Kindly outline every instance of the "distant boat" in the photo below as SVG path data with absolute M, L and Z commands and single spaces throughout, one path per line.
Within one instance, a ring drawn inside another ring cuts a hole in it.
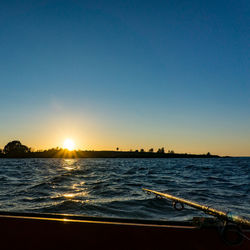
M 0 212 L 0 238 L 1 249 L 5 250 L 16 249 L 34 250 L 47 249 L 59 250 L 66 249 L 70 250 L 75 249 L 100 249 L 117 250 L 122 249 L 127 250 L 152 249 L 156 250 L 165 249 L 202 249 L 217 250 L 239 249 L 245 250 L 250 249 L 250 227 L 246 226 L 242 226 L 240 231 L 235 231 L 233 227 L 223 232 L 217 222 L 215 218 L 195 218 L 191 221 L 180 222 L 127 219 L 106 218 L 79 216 L 59 214 L 18 213 Z

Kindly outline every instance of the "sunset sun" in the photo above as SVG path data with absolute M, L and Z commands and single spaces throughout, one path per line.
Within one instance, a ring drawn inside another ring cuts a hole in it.
M 67 149 L 71 151 L 75 149 L 75 144 L 73 140 L 71 139 L 67 139 L 64 141 L 63 148 Z

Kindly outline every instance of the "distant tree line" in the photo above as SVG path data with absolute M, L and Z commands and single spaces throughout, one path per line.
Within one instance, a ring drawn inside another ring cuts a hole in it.
M 166 154 L 164 147 L 160 148 L 155 152 L 153 148 L 151 148 L 146 152 L 143 148 L 139 150 L 119 151 L 118 147 L 113 151 L 104 151 L 84 150 L 86 151 L 78 150 L 70 151 L 66 149 L 58 148 L 59 147 L 46 150 L 38 151 L 32 151 L 28 146 L 24 145 L 18 140 L 15 140 L 10 142 L 5 146 L 3 150 L 0 149 L 0 157 L 5 158 L 199 158 L 220 157 L 215 155 L 211 155 L 210 153 L 200 155 L 192 154 L 182 154 L 176 153 L 172 150 L 168 150 Z
M 155 152 L 160 153 L 165 153 L 164 147 L 160 148 Z M 138 149 L 134 151 L 135 152 L 137 153 L 140 152 L 142 153 L 147 152 L 146 150 L 144 150 L 143 148 L 139 150 Z M 152 153 L 154 153 L 154 149 L 152 148 L 151 147 L 148 151 L 149 152 Z M 134 150 L 130 150 L 130 152 L 133 152 L 133 151 Z M 172 150 L 171 152 L 173 152 Z

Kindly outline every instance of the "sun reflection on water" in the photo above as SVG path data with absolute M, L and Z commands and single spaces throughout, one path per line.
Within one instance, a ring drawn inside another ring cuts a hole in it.
M 73 184 L 72 186 L 72 190 L 73 189 L 76 191 L 81 191 L 82 190 L 82 186 L 86 183 L 83 181 L 82 182 Z
M 60 196 L 62 196 L 69 199 L 76 197 L 80 197 L 78 198 L 82 197 L 86 197 L 88 194 L 88 192 L 84 191 L 80 192 L 74 193 L 65 193 Z
M 78 194 L 67 193 L 62 195 L 62 196 L 66 198 L 72 198 L 76 196 Z
M 66 166 L 64 167 L 65 169 L 70 171 L 74 169 L 74 167 Z
M 90 200 L 86 199 L 89 197 L 89 191 L 88 193 L 87 188 L 85 185 L 85 181 L 81 180 L 78 179 L 78 182 L 72 183 L 76 176 L 79 178 L 79 177 L 78 173 L 75 173 L 74 170 L 79 170 L 80 166 L 77 159 L 64 159 L 63 158 L 61 167 L 63 168 L 61 169 L 67 172 L 62 175 L 67 179 L 64 179 L 65 183 L 62 183 L 62 190 L 56 193 L 50 198 L 58 200 L 61 202 L 68 200 L 74 202 L 76 202 L 84 204 Z
M 64 159 L 63 166 L 63 168 L 69 171 L 79 169 L 79 167 L 80 166 L 76 165 L 77 160 L 75 159 Z

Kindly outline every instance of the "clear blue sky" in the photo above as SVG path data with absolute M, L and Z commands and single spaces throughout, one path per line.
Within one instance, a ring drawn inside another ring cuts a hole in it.
M 119 1 L 74 1 L 54 0 L 28 1 L 1 1 L 0 16 L 0 149 L 12 139 L 19 139 L 23 143 L 36 149 L 42 149 L 62 145 L 64 139 L 69 137 L 76 141 L 77 148 L 86 149 L 143 149 L 163 147 L 180 152 L 204 153 L 209 152 L 224 155 L 250 155 L 250 97 L 249 66 L 250 2 L 246 0 L 230 1 Z

